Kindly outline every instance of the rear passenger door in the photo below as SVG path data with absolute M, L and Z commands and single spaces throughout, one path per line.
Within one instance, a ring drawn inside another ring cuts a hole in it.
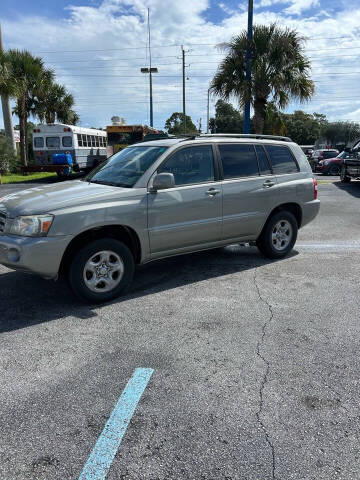
M 218 145 L 218 149 L 223 178 L 223 240 L 234 240 L 243 238 L 256 240 L 269 213 L 276 204 L 276 179 L 272 171 L 265 151 L 261 145 L 238 143 L 226 143 Z
M 278 203 L 280 204 L 292 202 L 295 203 L 297 198 L 302 196 L 305 189 L 305 185 L 302 179 L 305 176 L 299 174 L 299 167 L 294 155 L 288 146 L 282 145 L 266 145 L 265 149 L 268 155 L 277 183 L 277 191 Z

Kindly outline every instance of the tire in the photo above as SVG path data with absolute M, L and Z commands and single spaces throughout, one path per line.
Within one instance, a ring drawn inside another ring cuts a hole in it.
M 328 173 L 330 175 L 340 175 L 341 169 L 342 168 L 338 165 L 334 165 L 329 168 Z
M 341 183 L 350 183 L 351 181 L 351 177 L 348 177 L 345 173 L 345 168 L 344 165 L 341 169 L 340 175 L 340 179 Z
M 71 262 L 68 274 L 70 286 L 77 297 L 84 301 L 94 303 L 100 303 L 109 301 L 119 296 L 131 283 L 133 278 L 135 266 L 134 258 L 128 247 L 120 241 L 110 238 L 102 238 L 94 241 L 86 245 L 76 252 Z
M 277 259 L 285 257 L 293 248 L 297 238 L 298 227 L 296 219 L 293 214 L 285 210 L 274 214 L 269 218 L 256 242 L 258 248 L 265 257 L 272 259 Z

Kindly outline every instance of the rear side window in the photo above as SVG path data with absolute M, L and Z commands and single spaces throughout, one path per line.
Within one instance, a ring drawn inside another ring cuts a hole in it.
M 272 173 L 268 158 L 264 149 L 261 145 L 256 145 L 255 148 L 257 155 L 260 174 L 261 175 L 268 175 Z
M 218 146 L 223 167 L 224 179 L 227 179 L 243 177 L 258 176 L 259 174 L 256 154 L 253 146 L 244 144 L 224 144 Z
M 293 156 L 290 151 L 287 147 L 272 145 L 268 145 L 264 148 L 266 148 L 268 154 L 275 174 L 282 174 L 295 173 L 299 171 L 297 164 Z
M 43 148 L 44 146 L 44 141 L 43 137 L 35 137 L 34 140 L 34 147 L 37 148 Z
M 72 137 L 68 136 L 66 136 L 62 138 L 62 143 L 63 147 L 71 147 L 72 145 Z

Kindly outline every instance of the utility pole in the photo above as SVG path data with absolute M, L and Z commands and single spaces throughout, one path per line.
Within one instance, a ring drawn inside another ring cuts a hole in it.
M 206 133 L 209 134 L 209 119 L 210 103 L 210 88 L 208 88 L 207 93 L 207 126 Z
M 253 25 L 253 0 L 248 0 L 248 26 L 247 39 L 246 62 L 246 80 L 248 85 L 249 93 L 251 88 L 251 61 L 252 51 Z M 244 133 L 249 135 L 250 131 L 250 99 L 245 103 L 244 120 Z
M 185 51 L 182 45 L 182 68 L 183 86 L 183 110 L 184 128 L 184 133 L 186 136 L 186 118 L 185 99 Z
M 16 153 L 16 144 L 14 134 L 11 110 L 9 97 L 5 95 L 2 95 L 1 98 L 2 107 L 4 124 L 5 135 L 10 139 L 13 147 L 14 152 Z M 1 29 L 1 24 L 0 26 L 0 52 L 3 52 L 2 36 Z
M 152 67 L 151 52 L 151 46 L 150 25 L 150 18 L 149 7 L 148 10 L 148 33 L 149 55 L 149 68 L 141 68 L 140 72 L 145 73 L 149 73 L 149 77 L 150 97 L 150 126 L 153 127 L 153 107 L 152 86 L 152 73 L 158 73 L 158 69 Z

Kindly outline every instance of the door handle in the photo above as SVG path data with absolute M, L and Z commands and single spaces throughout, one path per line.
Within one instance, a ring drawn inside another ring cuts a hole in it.
M 215 196 L 216 194 L 221 193 L 221 191 L 217 189 L 213 188 L 210 188 L 206 193 L 211 196 Z
M 271 180 L 268 180 L 263 183 L 263 187 L 268 188 L 269 188 L 275 185 L 275 182 Z

